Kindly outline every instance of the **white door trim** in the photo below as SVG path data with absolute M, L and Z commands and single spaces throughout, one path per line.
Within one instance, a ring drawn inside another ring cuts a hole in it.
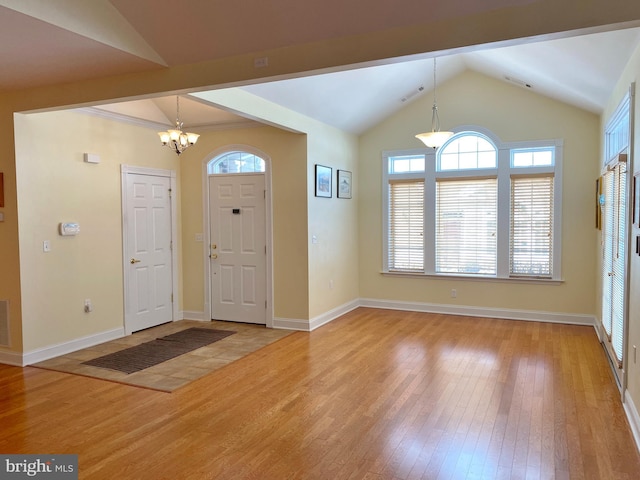
M 132 333 L 128 312 L 129 299 L 128 278 L 126 274 L 128 267 L 128 257 L 125 255 L 128 250 L 127 225 L 128 225 L 126 207 L 128 203 L 126 183 L 127 174 L 135 174 L 170 178 L 171 198 L 171 237 L 172 247 L 171 252 L 173 300 L 172 307 L 172 321 L 179 321 L 179 306 L 180 302 L 178 284 L 178 259 L 177 252 L 179 247 L 178 242 L 177 226 L 176 175 L 176 171 L 170 170 L 132 166 L 121 164 L 121 183 L 122 231 L 122 238 L 123 244 L 122 258 L 124 297 L 124 324 L 125 334 L 128 335 Z
M 266 153 L 252 146 L 240 144 L 233 144 L 219 148 L 211 152 L 203 158 L 202 165 L 203 219 L 203 247 L 204 281 L 204 321 L 210 321 L 212 317 L 211 286 L 211 263 L 209 258 L 211 241 L 210 232 L 209 187 L 207 165 L 213 159 L 225 153 L 233 151 L 243 151 L 255 154 L 265 160 L 265 215 L 267 256 L 266 261 L 266 297 L 267 301 L 266 318 L 266 328 L 273 328 L 273 243 L 271 178 L 271 159 Z

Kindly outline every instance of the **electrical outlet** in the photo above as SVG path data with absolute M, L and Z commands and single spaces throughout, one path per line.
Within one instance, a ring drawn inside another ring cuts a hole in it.
M 329 281 L 329 288 L 332 289 L 334 288 L 334 283 L 332 279 L 330 280 Z
M 93 307 L 90 299 L 85 299 L 84 304 L 84 311 L 85 313 L 89 313 L 93 311 Z
M 457 298 L 457 290 L 455 289 L 451 289 L 451 298 Z

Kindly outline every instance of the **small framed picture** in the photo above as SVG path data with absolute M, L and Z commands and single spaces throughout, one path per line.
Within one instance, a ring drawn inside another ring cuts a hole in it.
M 323 197 L 332 198 L 332 168 L 316 164 L 315 167 L 315 196 L 319 197 Z
M 348 199 L 352 198 L 352 174 L 350 171 L 342 170 L 338 170 L 337 179 L 337 198 L 344 198 Z

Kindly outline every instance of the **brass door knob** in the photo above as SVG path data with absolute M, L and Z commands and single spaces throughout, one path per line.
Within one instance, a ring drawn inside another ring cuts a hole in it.
M 140 263 L 142 261 L 134 258 L 131 258 L 130 260 L 130 264 Z

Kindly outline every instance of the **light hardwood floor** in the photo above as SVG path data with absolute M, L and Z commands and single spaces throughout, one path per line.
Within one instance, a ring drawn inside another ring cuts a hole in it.
M 81 479 L 521 479 L 638 479 L 640 458 L 625 417 L 609 366 L 592 327 L 474 318 L 360 308 L 310 333 L 297 332 L 169 394 L 100 380 L 39 369 L 0 366 L 0 453 L 78 453 Z

